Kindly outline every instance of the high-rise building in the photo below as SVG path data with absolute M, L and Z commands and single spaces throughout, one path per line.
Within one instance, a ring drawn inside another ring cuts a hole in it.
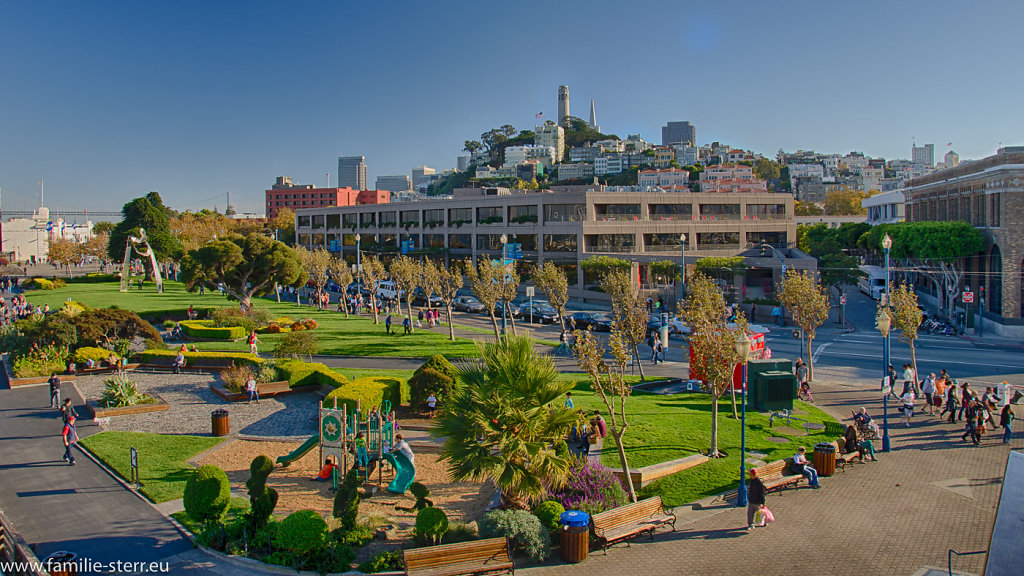
M 463 172 L 467 170 L 470 164 L 471 158 L 469 155 L 461 155 L 457 157 L 457 169 L 459 172 Z
M 566 119 L 570 114 L 569 97 L 569 90 L 567 85 L 561 85 L 558 89 L 558 124 L 564 126 Z
M 425 166 L 415 167 L 412 170 L 412 184 L 414 189 L 418 189 L 422 185 L 429 182 L 431 180 L 431 176 L 436 174 L 436 170 L 424 165 Z
M 389 176 L 378 176 L 376 179 L 376 184 L 375 188 L 378 190 L 385 190 L 396 193 L 403 192 L 412 192 L 412 182 L 408 175 L 391 175 Z
M 564 158 L 565 152 L 565 132 L 563 127 L 555 124 L 554 122 L 549 121 L 540 126 L 535 126 L 535 141 L 537 145 L 551 147 L 555 150 L 555 162 L 559 162 Z
M 911 159 L 912 163 L 929 167 L 929 168 L 934 166 L 934 144 L 926 144 L 922 146 L 913 145 Z
M 348 187 L 357 190 L 367 190 L 367 169 L 365 160 L 365 156 L 353 156 L 351 157 L 339 157 L 338 170 L 338 185 L 341 187 Z
M 692 146 L 696 145 L 696 140 L 695 127 L 687 121 L 682 121 L 678 122 L 668 122 L 662 129 L 662 145 L 669 146 L 675 144 L 688 143 Z
M 596 112 L 594 98 L 591 101 L 589 124 L 590 128 L 600 133 L 600 127 L 597 123 L 596 118 Z

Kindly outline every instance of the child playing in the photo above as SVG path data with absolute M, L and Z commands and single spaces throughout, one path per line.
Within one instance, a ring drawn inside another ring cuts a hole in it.
M 323 466 L 317 475 L 313 480 L 322 482 L 330 480 L 332 476 L 333 472 L 337 467 L 333 462 L 331 458 L 327 457 Z

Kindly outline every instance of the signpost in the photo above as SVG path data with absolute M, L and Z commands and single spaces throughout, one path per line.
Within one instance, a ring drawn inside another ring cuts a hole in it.
M 962 301 L 966 304 L 972 303 L 974 300 L 974 296 L 973 292 L 968 291 L 964 291 L 962 294 Z
M 529 298 L 531 314 L 530 322 L 532 325 L 532 310 L 533 308 L 532 301 L 535 294 L 535 287 L 531 286 L 526 287 L 526 296 Z
M 967 333 L 967 329 L 969 313 L 969 306 L 974 300 L 974 293 L 968 290 L 964 290 L 961 297 L 964 304 L 964 325 L 963 329 L 965 334 Z
M 131 470 L 130 477 L 130 482 L 135 484 L 137 488 L 141 487 L 141 484 L 139 476 L 138 461 L 138 457 L 136 448 L 130 446 L 130 462 Z

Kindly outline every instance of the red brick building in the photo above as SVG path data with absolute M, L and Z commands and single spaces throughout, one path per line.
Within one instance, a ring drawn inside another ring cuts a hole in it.
M 291 209 L 342 206 L 352 206 L 362 204 L 377 204 L 390 203 L 390 192 L 382 190 L 358 190 L 346 187 L 332 188 L 317 188 L 312 185 L 293 185 L 291 177 L 278 177 L 276 182 L 271 189 L 265 191 L 266 215 L 268 219 L 276 217 L 279 210 L 286 207 Z

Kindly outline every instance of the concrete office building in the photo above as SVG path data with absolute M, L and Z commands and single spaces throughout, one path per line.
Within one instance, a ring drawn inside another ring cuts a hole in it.
M 930 168 L 934 166 L 934 144 L 926 144 L 921 146 L 912 145 L 911 163 Z
M 390 192 L 397 193 L 411 192 L 413 189 L 413 185 L 412 181 L 408 175 L 387 175 L 377 177 L 375 187 L 379 190 L 386 190 Z
M 362 250 L 375 253 L 394 253 L 403 241 L 411 241 L 416 250 L 440 259 L 500 258 L 502 233 L 509 241 L 521 244 L 523 260 L 533 262 L 554 261 L 566 269 L 573 297 L 600 300 L 606 296 L 586 289 L 595 285 L 597 279 L 586 277 L 579 263 L 592 255 L 608 255 L 635 262 L 638 281 L 649 283 L 649 264 L 657 260 L 679 260 L 681 234 L 686 234 L 686 255 L 688 267 L 704 256 L 746 256 L 751 266 L 742 285 L 743 295 L 750 297 L 772 291 L 781 277 L 781 260 L 775 256 L 761 257 L 759 247 L 763 241 L 779 248 L 789 268 L 816 269 L 815 261 L 795 249 L 796 235 L 792 195 L 762 192 L 754 194 L 672 192 L 654 189 L 642 192 L 638 187 L 619 188 L 590 185 L 560 187 L 559 191 L 513 191 L 501 188 L 457 189 L 451 199 L 430 199 L 396 205 L 322 208 L 297 211 L 296 223 L 297 243 L 305 247 L 339 246 L 346 257 L 354 260 L 355 244 L 353 228 L 359 229 Z
M 966 221 L 979 230 L 985 238 L 985 248 L 981 255 L 968 259 L 965 265 L 965 284 L 975 293 L 978 304 L 984 294 L 984 332 L 1007 338 L 1024 339 L 1024 146 L 1000 148 L 996 155 L 911 180 L 903 190 L 906 200 L 906 221 Z M 924 298 L 935 303 L 940 290 L 932 285 L 925 285 Z
M 662 145 L 667 146 L 688 143 L 692 146 L 696 146 L 696 138 L 695 127 L 687 121 L 681 121 L 679 122 L 668 122 L 662 129 Z
M 367 190 L 367 168 L 365 160 L 365 156 L 353 156 L 351 157 L 339 157 L 338 180 L 339 187 L 345 187 L 352 188 L 356 190 Z
M 432 177 L 436 175 L 436 169 L 423 165 L 425 166 L 414 167 L 412 170 L 412 184 L 413 188 L 418 190 L 420 187 L 428 184 L 432 181 Z

